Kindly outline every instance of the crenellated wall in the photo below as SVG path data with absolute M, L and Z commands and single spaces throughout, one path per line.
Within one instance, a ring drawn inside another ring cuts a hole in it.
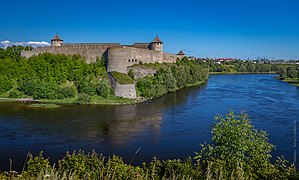
M 101 58 L 104 53 L 106 52 L 107 48 L 112 47 L 117 47 L 117 46 L 121 47 L 121 45 L 116 43 L 114 45 L 113 43 L 109 44 L 102 44 L 98 43 L 100 44 L 63 44 L 62 46 L 58 47 L 51 46 L 45 47 L 38 47 L 38 48 L 31 51 L 22 51 L 21 55 L 27 58 L 31 57 L 32 55 L 36 55 L 44 53 L 61 54 L 72 55 L 76 55 L 74 54 L 80 55 L 86 58 L 86 63 L 91 63 L 96 62 L 97 57 Z
M 104 54 L 107 61 L 107 71 L 109 74 L 109 78 L 113 87 L 115 91 L 115 95 L 118 96 L 128 98 L 136 98 L 135 84 L 130 84 L 124 85 L 120 84 L 111 76 L 109 72 L 115 71 L 123 73 L 127 73 L 129 67 L 135 64 L 144 63 L 161 63 L 165 62 L 169 63 L 173 63 L 180 59 L 184 57 L 184 55 L 180 55 L 165 53 L 161 51 L 153 50 L 148 49 L 148 43 L 136 43 L 132 45 L 128 46 L 123 46 L 117 43 L 99 43 L 89 44 L 79 43 L 77 44 L 62 44 L 61 46 L 57 46 L 39 47 L 31 51 L 22 51 L 21 55 L 28 58 L 34 55 L 45 53 L 59 54 L 74 55 L 80 55 L 85 57 L 87 63 L 92 63 L 96 62 L 97 57 L 101 58 Z M 148 73 L 142 71 L 140 77 Z M 152 75 L 156 72 L 155 71 L 151 72 L 147 72 Z
M 167 53 L 163 53 L 163 60 L 161 61 L 168 63 L 174 63 L 179 59 L 181 59 L 185 56 L 183 55 L 179 55 Z

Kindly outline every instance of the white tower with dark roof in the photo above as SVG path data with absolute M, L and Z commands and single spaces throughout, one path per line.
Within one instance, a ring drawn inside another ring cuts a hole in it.
M 51 46 L 61 46 L 63 42 L 63 41 L 59 36 L 57 33 L 56 34 L 52 40 L 51 38 Z
M 150 44 L 150 50 L 154 50 L 158 51 L 163 52 L 163 43 L 158 36 L 158 34 Z

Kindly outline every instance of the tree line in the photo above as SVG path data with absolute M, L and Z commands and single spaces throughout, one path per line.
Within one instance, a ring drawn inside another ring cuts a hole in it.
M 210 72 L 220 72 L 227 73 L 242 72 L 259 73 L 263 73 L 278 72 L 281 68 L 281 66 L 276 64 L 262 63 L 256 63 L 249 61 L 244 61 L 240 60 L 221 62 L 222 63 L 217 63 L 214 61 L 209 60 L 209 61 L 206 62 L 209 64 Z
M 282 79 L 289 78 L 299 78 L 299 65 L 292 65 L 288 66 L 284 67 L 286 68 L 281 68 L 280 73 L 279 71 L 280 76 L 278 76 Z
M 189 60 L 186 57 L 181 60 L 179 60 L 175 63 L 171 64 L 156 64 L 157 72 L 152 76 L 147 76 L 144 78 L 137 80 L 137 92 L 142 96 L 148 98 L 153 98 L 161 96 L 169 92 L 172 92 L 181 88 L 200 83 L 208 79 L 208 69 L 206 65 L 203 65 L 193 60 Z M 129 76 L 131 73 L 129 71 Z M 133 77 L 133 75 L 130 76 Z

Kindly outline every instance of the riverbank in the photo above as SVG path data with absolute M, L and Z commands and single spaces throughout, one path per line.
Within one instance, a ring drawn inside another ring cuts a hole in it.
M 284 79 L 280 79 L 283 81 L 296 86 L 299 86 L 299 78 L 286 78 Z
M 210 75 L 217 75 L 220 74 L 218 75 L 233 74 L 278 74 L 278 73 L 273 71 L 271 72 L 209 72 Z
M 116 105 L 129 104 L 133 104 L 145 101 L 146 99 L 139 98 L 137 99 L 129 99 L 117 97 L 111 97 L 107 98 L 99 97 L 91 97 L 91 98 L 90 102 L 85 103 L 91 105 Z M 76 98 L 60 99 L 43 99 L 23 98 L 15 98 L 1 97 L 0 100 L 0 102 L 14 102 L 33 103 L 41 103 L 67 104 L 78 104 L 77 100 Z

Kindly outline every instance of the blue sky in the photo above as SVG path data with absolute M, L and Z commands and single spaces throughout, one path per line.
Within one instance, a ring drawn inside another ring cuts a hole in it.
M 34 41 L 50 41 L 57 31 L 65 42 L 119 42 L 123 44 L 130 44 L 136 42 L 149 42 L 158 34 L 165 44 L 164 51 L 175 53 L 182 49 L 189 55 L 194 55 L 200 57 L 224 57 L 255 58 L 260 57 L 294 59 L 299 59 L 299 0 L 191 0 L 178 1 L 174 0 L 157 1 L 131 0 L 118 1 L 76 0 L 16 0 L 1 2 L 2 17 L 0 19 L 0 41 L 8 40 L 13 42 Z

